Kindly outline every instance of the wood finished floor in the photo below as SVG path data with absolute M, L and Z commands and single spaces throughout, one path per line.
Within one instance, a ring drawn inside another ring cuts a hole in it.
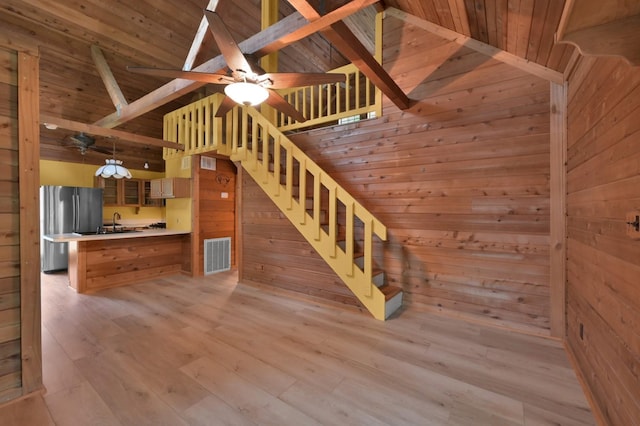
M 2 425 L 244 425 L 262 424 L 273 425 L 585 425 L 595 424 L 580 386 L 559 343 L 409 310 L 387 322 L 378 322 L 366 314 L 279 295 L 237 283 L 236 273 L 229 272 L 198 279 L 177 276 L 104 291 L 93 295 L 78 295 L 66 286 L 66 274 L 42 275 L 43 313 L 44 399 L 32 398 L 0 408 Z

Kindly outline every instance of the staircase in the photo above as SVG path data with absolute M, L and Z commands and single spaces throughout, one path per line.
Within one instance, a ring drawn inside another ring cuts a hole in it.
M 381 223 L 284 135 L 279 129 L 253 108 L 233 108 L 224 119 L 212 117 L 221 101 L 221 95 L 213 95 L 165 116 L 165 139 L 185 144 L 185 152 L 165 151 L 165 158 L 178 155 L 187 155 L 214 150 L 241 164 L 244 170 L 250 175 L 374 317 L 381 320 L 386 319 L 402 305 L 402 290 L 385 284 L 384 271 L 374 269 L 374 241 L 386 241 L 386 227 Z

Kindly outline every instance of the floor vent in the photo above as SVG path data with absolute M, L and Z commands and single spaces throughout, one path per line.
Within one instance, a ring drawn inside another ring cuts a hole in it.
M 208 239 L 204 240 L 204 274 L 206 275 L 218 272 L 230 270 L 231 260 L 231 238 L 229 237 L 224 238 Z

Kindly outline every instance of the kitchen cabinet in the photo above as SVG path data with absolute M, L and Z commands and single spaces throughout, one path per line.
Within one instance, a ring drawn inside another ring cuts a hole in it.
M 161 179 L 152 179 L 150 182 L 150 198 L 183 198 L 190 197 L 190 178 L 163 178 Z
M 160 207 L 164 206 L 164 200 L 161 198 L 153 198 L 151 195 L 151 189 L 152 187 L 151 180 L 143 180 L 142 186 L 143 190 L 143 198 L 142 205 L 148 207 Z
M 128 206 L 139 207 L 142 203 L 142 181 L 138 179 L 119 179 L 96 177 L 96 182 L 95 186 L 103 189 L 103 202 L 104 206 Z

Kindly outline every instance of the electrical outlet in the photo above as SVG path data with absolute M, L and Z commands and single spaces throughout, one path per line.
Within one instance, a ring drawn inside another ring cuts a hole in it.
M 633 239 L 640 239 L 640 211 L 635 211 L 626 213 L 626 232 L 627 236 Z

